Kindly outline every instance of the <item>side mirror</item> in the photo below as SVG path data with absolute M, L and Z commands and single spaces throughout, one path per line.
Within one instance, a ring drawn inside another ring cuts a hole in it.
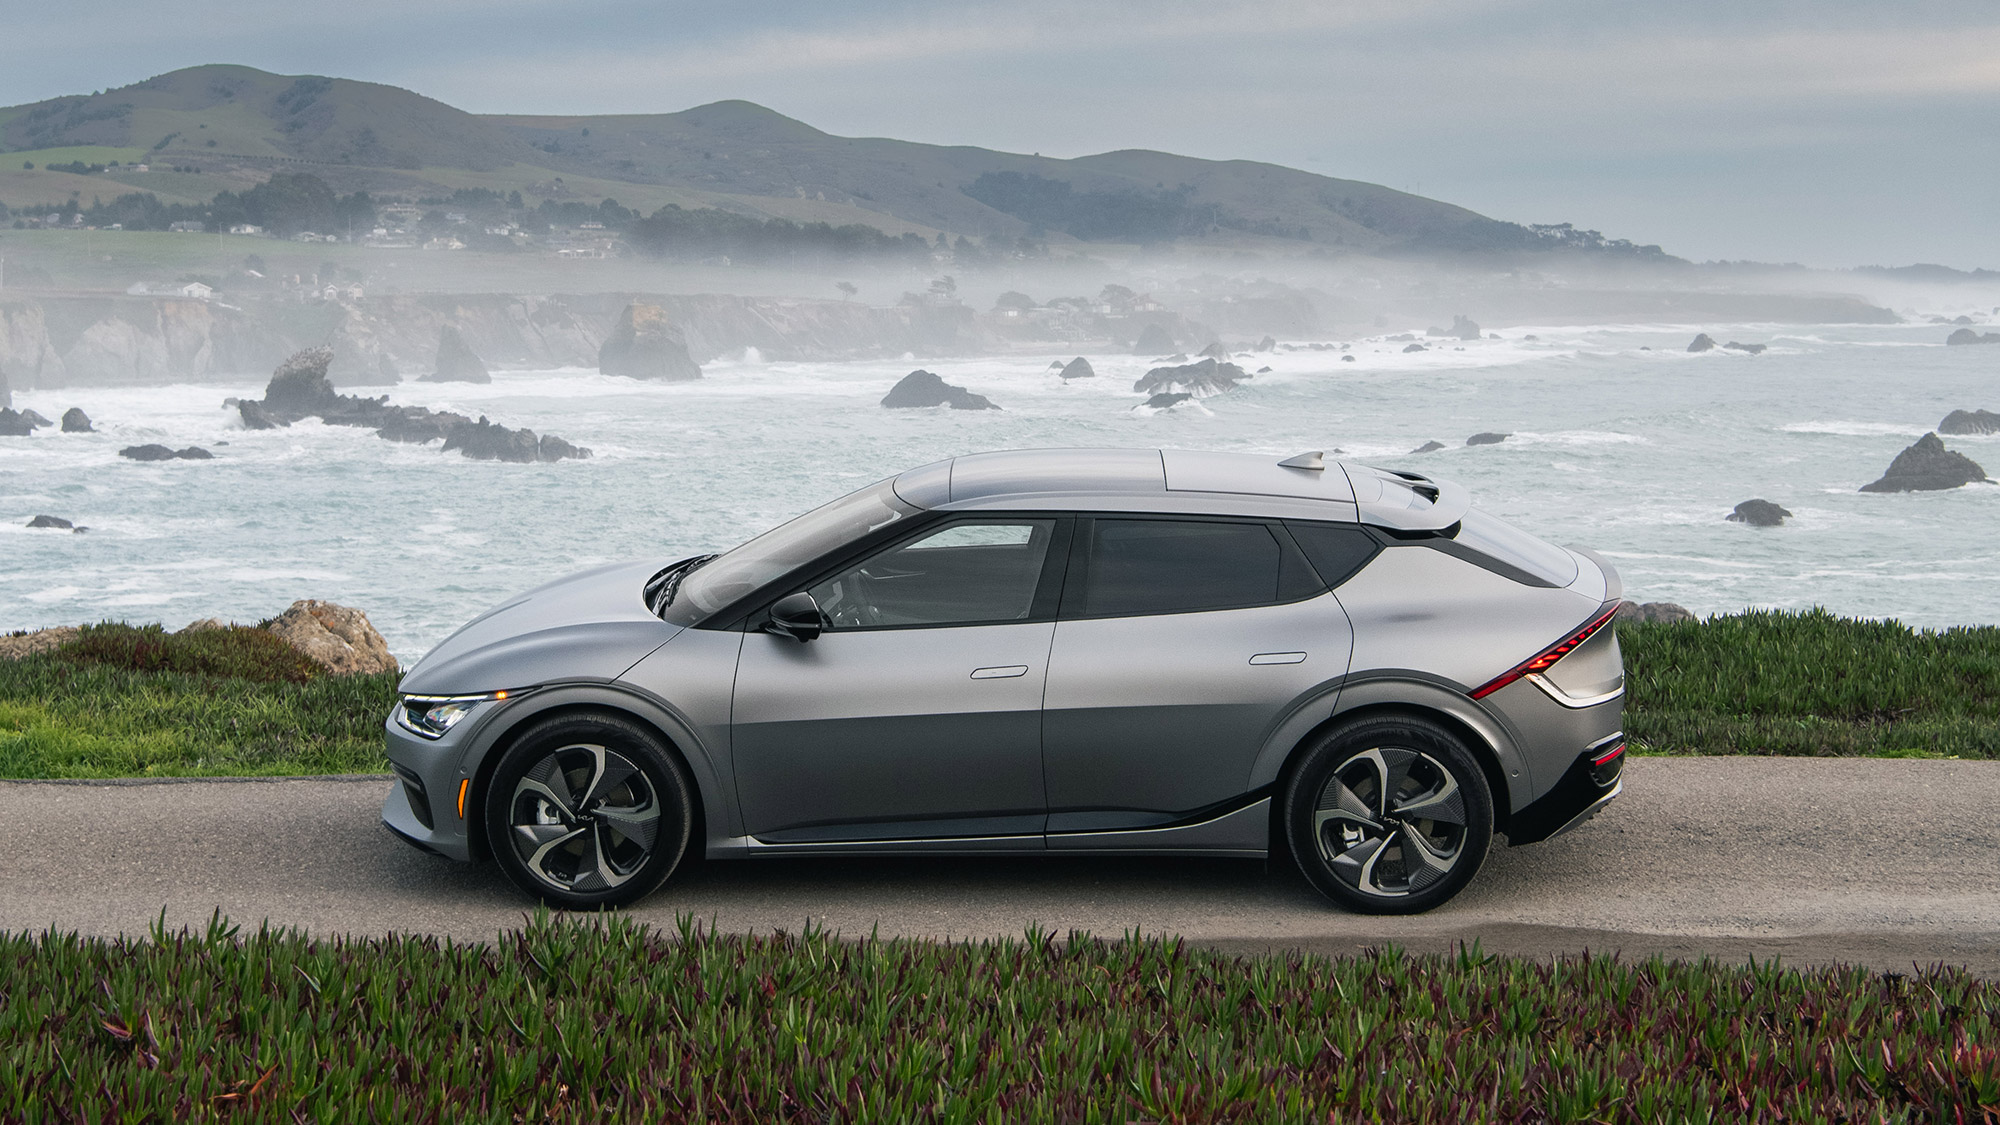
M 791 637 L 801 642 L 811 641 L 821 634 L 823 627 L 823 618 L 816 601 L 807 592 L 798 592 L 779 599 L 770 609 L 770 618 L 763 631 L 778 635 Z

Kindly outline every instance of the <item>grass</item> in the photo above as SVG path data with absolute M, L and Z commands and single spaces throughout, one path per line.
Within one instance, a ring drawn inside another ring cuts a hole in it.
M 0 665 L 0 778 L 52 778 L 316 774 L 383 771 L 381 723 L 393 704 L 396 676 L 327 677 L 272 636 L 254 628 L 179 635 L 121 625 L 99 625 L 57 652 Z M 1625 726 L 1634 749 L 1642 753 L 2000 758 L 2000 629 L 1985 627 L 1922 633 L 1893 622 L 1856 621 L 1814 611 L 1805 613 L 1754 612 L 1697 623 L 1620 625 L 1629 674 Z
M 1234 958 L 1156 939 L 1026 938 L 971 944 L 714 934 L 683 920 L 677 934 L 658 934 L 616 915 L 594 923 L 539 916 L 492 947 L 405 937 L 316 941 L 288 931 L 241 935 L 218 918 L 203 931 L 112 942 L 56 934 L 0 936 L 0 1119 L 47 1122 L 224 1119 L 256 1121 L 1080 1121 L 1991 1122 L 2000 1118 L 2000 988 L 1948 969 L 1896 974 L 1584 957 L 1544 963 L 1479 955 Z
M 51 653 L 16 661 L 0 661 L 0 778 L 71 778 L 151 776 L 241 776 L 381 772 L 386 769 L 380 725 L 392 706 L 397 675 L 329 677 L 273 635 L 251 627 L 172 635 L 158 629 L 106 624 L 88 627 L 75 641 Z
M 1624 624 L 1619 627 L 1628 672 L 1625 728 L 1635 749 L 1651 753 L 2000 758 L 2000 628 L 1985 626 L 1919 632 L 1894 621 L 1858 621 L 1816 609 L 1802 613 L 1755 611 L 1693 623 Z

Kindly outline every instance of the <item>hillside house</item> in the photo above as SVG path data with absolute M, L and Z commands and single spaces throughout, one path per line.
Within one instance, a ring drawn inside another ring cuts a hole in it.
M 186 233 L 201 233 L 204 229 L 204 223 L 197 221 L 176 221 L 169 224 L 169 232 Z
M 238 223 L 230 226 L 229 233 L 233 235 L 248 235 L 253 236 L 265 234 L 264 228 L 258 225 L 246 223 Z
M 191 282 L 179 288 L 176 292 L 183 297 L 204 301 L 208 301 L 212 299 L 214 292 L 213 288 L 201 282 Z

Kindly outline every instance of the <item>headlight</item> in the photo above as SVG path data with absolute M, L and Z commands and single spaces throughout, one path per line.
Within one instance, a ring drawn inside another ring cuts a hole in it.
M 510 693 L 505 690 L 481 695 L 450 697 L 420 696 L 403 696 L 395 711 L 395 719 L 401 727 L 422 737 L 433 739 L 441 737 L 483 704 L 508 698 Z

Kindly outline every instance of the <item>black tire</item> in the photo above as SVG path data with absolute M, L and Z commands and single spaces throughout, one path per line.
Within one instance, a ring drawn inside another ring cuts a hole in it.
M 1415 716 L 1364 717 L 1333 729 L 1304 751 L 1284 791 L 1282 811 L 1287 841 L 1302 872 L 1326 897 L 1353 911 L 1371 914 L 1411 914 L 1430 910 L 1452 898 L 1473 879 L 1488 852 L 1493 833 L 1492 797 L 1485 773 L 1462 740 L 1441 725 Z M 1382 794 L 1391 795 L 1385 811 Z
M 515 885 L 553 907 L 577 910 L 629 905 L 658 888 L 680 867 L 691 837 L 693 786 L 678 758 L 654 734 L 629 719 L 609 712 L 561 715 L 535 723 L 514 740 L 491 775 L 484 802 L 484 831 L 493 856 Z

